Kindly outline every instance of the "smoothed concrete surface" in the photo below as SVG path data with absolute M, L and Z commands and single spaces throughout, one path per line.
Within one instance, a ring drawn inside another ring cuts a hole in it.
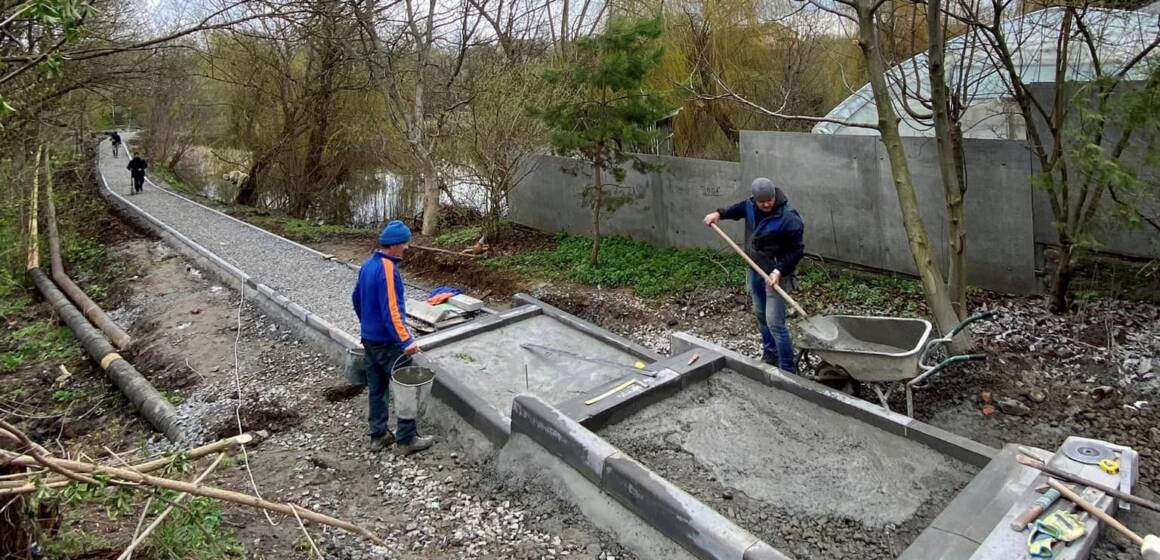
M 862 558 L 895 558 L 974 475 L 974 469 L 916 442 L 886 432 L 849 417 L 825 409 L 786 392 L 768 387 L 731 370 L 725 370 L 599 433 L 611 443 L 784 552 L 800 557 L 820 557 L 819 552 L 844 558 L 853 553 Z
M 540 345 L 581 355 L 631 366 L 638 359 L 577 330 L 549 316 L 539 315 L 464 339 L 426 353 L 427 361 L 443 375 L 454 376 L 487 402 L 506 414 L 510 414 L 512 400 L 520 393 L 533 393 L 551 404 L 566 401 L 599 385 L 623 377 L 630 372 L 622 368 L 588 362 L 565 356 L 546 357 L 539 353 L 525 350 L 521 344 Z

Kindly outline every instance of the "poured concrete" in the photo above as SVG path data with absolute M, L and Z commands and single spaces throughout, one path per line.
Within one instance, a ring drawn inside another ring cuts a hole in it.
M 560 355 L 549 359 L 538 353 L 521 348 L 522 344 L 540 345 L 589 357 L 619 363 L 630 366 L 638 359 L 595 338 L 574 329 L 547 315 L 539 315 L 493 330 L 487 331 L 426 353 L 426 362 L 445 376 L 453 376 L 485 401 L 506 414 L 510 411 L 513 398 L 520 393 L 532 393 L 551 403 L 563 402 L 588 393 L 590 389 L 623 377 L 630 372 L 622 368 L 591 363 Z
M 712 377 L 599 432 L 603 438 L 779 549 L 800 558 L 823 557 L 895 558 L 973 476 L 974 469 L 920 444 L 818 406 L 786 392 L 771 388 L 731 370 L 723 370 Z

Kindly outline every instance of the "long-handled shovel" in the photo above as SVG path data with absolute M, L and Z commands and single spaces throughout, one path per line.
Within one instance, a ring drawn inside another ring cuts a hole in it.
M 768 285 L 772 285 L 775 291 L 802 317 L 806 334 L 823 341 L 831 341 L 839 338 L 840 330 L 833 320 L 827 317 L 811 316 L 790 296 L 778 285 L 772 283 L 771 277 L 754 261 L 722 230 L 715 224 L 710 224 L 711 228 L 727 242 L 732 249 L 744 259 L 747 263 Z
M 1141 547 L 1141 555 L 1144 560 L 1160 560 L 1160 538 L 1154 535 L 1147 535 L 1142 537 L 1125 526 L 1102 510 L 1096 507 L 1058 481 L 1049 477 L 1047 481 L 1050 487 L 1058 491 L 1062 496 L 1101 520 L 1105 523 L 1123 534 L 1136 544 Z

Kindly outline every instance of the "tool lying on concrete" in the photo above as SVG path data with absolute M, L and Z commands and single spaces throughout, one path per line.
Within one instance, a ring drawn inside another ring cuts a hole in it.
M 787 302 L 788 302 L 803 319 L 803 326 L 806 334 L 820 340 L 837 340 L 841 334 L 841 330 L 837 324 L 827 317 L 811 316 L 791 297 L 779 285 L 773 285 L 774 290 Z M 772 280 L 768 273 L 758 265 L 722 230 L 715 224 L 711 224 L 712 229 L 726 241 L 734 251 L 738 253 L 754 271 L 758 273 L 767 284 L 772 284 Z
M 632 379 L 617 386 L 594 398 L 584 401 L 585 405 L 591 405 L 601 401 L 635 384 L 638 384 L 638 380 Z
M 1090 503 L 1055 479 L 1049 478 L 1047 483 L 1054 489 L 1059 491 L 1061 495 L 1100 520 L 1120 532 L 1141 547 L 1141 555 L 1144 560 L 1160 560 L 1160 537 L 1151 534 L 1142 537 L 1129 529 L 1113 517 Z
M 1035 520 L 1060 497 L 1060 493 L 1053 489 L 1049 489 L 1036 500 L 1034 504 L 1012 521 L 1011 526 L 1012 530 L 1020 532 Z
M 638 361 L 632 365 L 623 364 L 609 360 L 602 359 L 585 356 L 571 352 L 540 345 L 526 343 L 521 345 L 521 348 L 545 357 L 550 357 L 551 354 L 555 354 L 586 362 L 629 370 L 644 375 L 651 377 L 656 377 L 656 372 L 647 369 L 647 364 L 642 361 Z
M 1066 442 L 1060 447 L 1060 451 L 1069 458 L 1079 463 L 1096 465 L 1105 460 L 1111 460 L 1115 459 L 1115 454 L 1110 448 L 1097 442 L 1087 441 L 1071 440 Z
M 1106 485 L 1098 483 L 1050 466 L 1046 464 L 1033 455 L 1021 450 L 1025 456 L 1017 456 L 1016 461 L 1022 465 L 1037 469 L 1055 478 L 1094 488 L 1114 497 L 1140 506 L 1151 510 L 1160 512 L 1160 504 L 1145 499 Z

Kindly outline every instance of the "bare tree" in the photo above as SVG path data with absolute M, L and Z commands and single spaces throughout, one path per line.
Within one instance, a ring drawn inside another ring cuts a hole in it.
M 1160 20 L 1150 14 L 1105 10 L 1086 2 L 1047 9 L 1010 20 L 1020 7 L 1012 0 L 994 0 L 981 6 L 961 0 L 951 12 L 986 40 L 989 53 L 1001 76 L 1025 123 L 1028 142 L 1039 168 L 1035 181 L 1048 195 L 1060 246 L 1053 276 L 1049 305 L 1054 312 L 1065 312 L 1076 253 L 1093 243 L 1091 231 L 1109 182 L 1098 173 L 1087 172 L 1075 160 L 1085 152 L 1108 164 L 1119 162 L 1130 146 L 1134 126 L 1114 131 L 1111 120 L 1104 117 L 1125 82 L 1145 76 L 1160 44 Z M 1049 54 L 1054 54 L 1050 85 L 1039 96 L 1024 78 L 1025 53 L 1018 42 L 1033 34 Z M 1152 71 L 1149 83 L 1157 77 Z
M 375 0 L 365 0 L 357 12 L 372 74 L 387 104 L 392 123 L 405 135 L 408 148 L 418 165 L 424 184 L 424 207 L 422 233 L 433 236 L 439 226 L 440 192 L 438 146 L 443 141 L 450 116 L 469 102 L 470 97 L 457 89 L 464 61 L 482 21 L 478 12 L 467 3 L 446 9 L 434 0 L 421 3 L 416 0 L 403 0 L 382 6 Z

